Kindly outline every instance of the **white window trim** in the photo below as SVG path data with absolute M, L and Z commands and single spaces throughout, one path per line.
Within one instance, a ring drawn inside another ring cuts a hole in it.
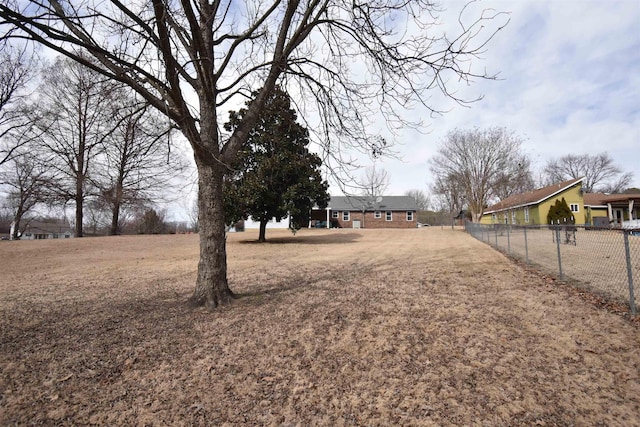
M 337 211 L 332 211 L 332 218 L 334 219 L 338 219 L 339 217 L 339 212 Z
M 382 218 L 381 211 L 374 211 L 374 218 L 376 219 L 380 219 Z
M 516 212 L 517 211 L 513 210 L 511 212 L 511 218 L 512 224 L 515 224 L 516 222 Z
M 407 211 L 406 214 L 406 220 L 409 221 L 413 221 L 413 211 Z
M 392 221 L 393 219 L 392 215 L 392 211 L 386 211 L 385 214 L 385 220 L 388 221 Z
M 575 203 L 571 203 L 573 204 L 570 204 L 570 208 L 571 212 L 578 213 L 580 211 L 579 208 L 579 204 Z M 573 209 L 575 206 L 575 210 Z
M 527 206 L 525 207 L 524 208 L 524 217 L 525 223 L 529 223 L 530 220 L 529 215 L 529 207 Z
M 345 221 L 350 221 L 350 211 L 343 211 L 342 214 L 342 220 Z

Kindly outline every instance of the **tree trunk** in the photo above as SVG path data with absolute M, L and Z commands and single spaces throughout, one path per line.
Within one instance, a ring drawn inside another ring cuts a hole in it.
M 16 215 L 14 219 L 14 223 L 13 234 L 11 237 L 12 240 L 19 240 L 21 236 L 20 237 L 20 232 L 21 214 L 20 216 Z
M 204 306 L 210 310 L 220 305 L 229 304 L 234 296 L 228 286 L 227 277 L 226 250 L 225 220 L 223 204 L 223 179 L 224 167 L 213 159 L 207 160 L 196 157 L 196 162 L 198 169 L 199 182 L 198 201 L 199 212 L 198 217 L 200 244 L 200 256 L 196 286 L 189 303 L 195 306 Z
M 75 202 L 76 200 L 75 221 L 76 221 L 75 228 L 75 237 L 83 237 L 83 196 L 77 196 Z
M 112 217 L 110 232 L 110 235 L 117 235 L 119 230 L 118 224 L 119 224 L 120 203 L 117 201 L 113 204 Z
M 259 237 L 258 241 L 262 243 L 266 241 L 266 229 L 267 221 L 265 220 L 261 220 L 260 222 Z
M 127 160 L 122 158 L 121 165 L 119 172 L 119 177 L 117 182 L 113 191 L 112 218 L 110 230 L 110 235 L 115 235 L 119 234 L 119 216 L 121 208 L 121 203 L 123 199 L 123 181 L 124 171 L 122 165 Z

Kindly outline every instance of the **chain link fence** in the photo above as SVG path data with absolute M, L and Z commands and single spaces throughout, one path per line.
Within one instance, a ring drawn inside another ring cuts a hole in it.
M 640 241 L 640 230 L 602 229 L 575 225 L 567 226 L 521 226 L 505 224 L 496 224 L 490 225 L 467 222 L 465 228 L 474 237 L 513 257 L 518 258 L 541 269 L 554 272 L 562 280 L 569 279 L 576 282 L 581 287 L 610 299 L 628 304 L 631 315 L 635 316 L 640 299 Z

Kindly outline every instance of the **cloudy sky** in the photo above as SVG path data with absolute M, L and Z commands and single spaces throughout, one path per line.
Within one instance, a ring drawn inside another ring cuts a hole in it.
M 427 190 L 431 181 L 428 162 L 449 130 L 460 128 L 500 126 L 513 131 L 524 139 L 523 149 L 530 155 L 536 168 L 541 170 L 547 159 L 571 153 L 596 153 L 607 151 L 624 171 L 634 171 L 633 185 L 640 188 L 640 0 L 591 1 L 543 0 L 516 1 L 482 0 L 472 5 L 476 8 L 490 8 L 510 12 L 510 22 L 489 45 L 481 63 L 490 72 L 499 72 L 499 81 L 477 81 L 472 87 L 460 87 L 460 93 L 472 98 L 480 94 L 485 97 L 468 108 L 451 105 L 452 111 L 431 120 L 427 135 L 408 130 L 399 136 L 397 148 L 403 159 L 377 161 L 390 174 L 389 194 L 401 194 L 412 188 Z M 464 2 L 446 1 L 447 12 L 442 18 L 455 21 Z M 340 191 L 332 186 L 332 195 Z

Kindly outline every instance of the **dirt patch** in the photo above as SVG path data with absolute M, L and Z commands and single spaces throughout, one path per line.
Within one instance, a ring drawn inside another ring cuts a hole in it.
M 229 276 L 232 289 L 242 296 L 234 305 L 212 312 L 188 309 L 184 303 L 193 289 L 198 250 L 198 236 L 140 236 L 37 242 L 0 242 L 0 425 L 473 425 L 640 425 L 640 334 L 637 324 L 589 302 L 573 291 L 517 265 L 462 232 L 433 228 L 410 230 L 302 230 L 297 234 L 268 230 L 269 243 L 258 245 L 252 232 L 229 234 Z

